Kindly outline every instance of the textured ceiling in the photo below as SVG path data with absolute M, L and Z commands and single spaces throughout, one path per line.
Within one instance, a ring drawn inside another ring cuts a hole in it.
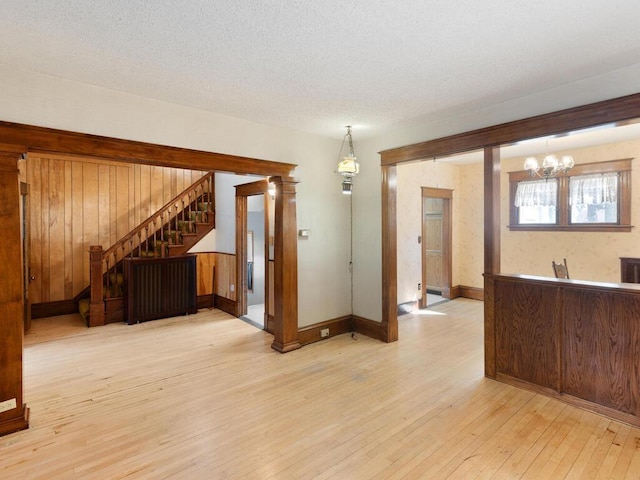
M 639 63 L 640 59 L 639 1 L 563 0 L 514 1 L 510 0 L 360 0 L 344 1 L 220 0 L 48 0 L 34 1 L 0 0 L 0 64 L 16 67 L 241 118 L 336 137 L 343 136 L 345 124 L 357 125 L 361 136 L 369 136 L 414 123 L 448 117 L 467 110 L 489 106 Z

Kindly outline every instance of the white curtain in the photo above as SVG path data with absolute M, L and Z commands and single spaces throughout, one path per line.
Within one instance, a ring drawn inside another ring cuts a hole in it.
M 570 177 L 570 204 L 576 206 L 607 203 L 617 203 L 618 173 L 614 172 L 611 173 L 599 174 L 575 176 Z
M 515 207 L 532 206 L 550 206 L 555 207 L 557 203 L 557 196 L 558 184 L 557 179 L 542 180 L 522 181 L 517 183 L 517 188 L 515 198 Z

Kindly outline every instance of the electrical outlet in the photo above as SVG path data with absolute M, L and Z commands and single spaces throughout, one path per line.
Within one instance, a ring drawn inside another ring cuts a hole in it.
M 232 284 L 230 286 L 230 291 L 233 292 L 235 291 L 235 286 L 236 285 Z
M 418 288 L 417 286 L 418 291 L 421 291 L 421 283 L 418 283 Z
M 12 399 L 1 402 L 0 403 L 0 413 L 10 410 L 15 409 L 16 407 L 16 400 L 17 399 L 13 398 Z
M 320 330 L 320 336 L 323 338 L 328 337 L 330 333 L 329 330 L 329 328 L 325 328 Z

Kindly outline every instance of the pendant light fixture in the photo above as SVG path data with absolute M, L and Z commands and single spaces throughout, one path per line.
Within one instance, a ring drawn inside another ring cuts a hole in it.
M 347 126 L 347 132 L 344 137 L 339 154 L 339 158 L 337 172 L 343 177 L 342 184 L 342 193 L 350 195 L 352 192 L 353 179 L 359 172 L 359 164 L 357 163 L 354 151 L 351 130 L 351 126 Z M 349 150 L 346 156 L 342 156 L 345 145 L 347 142 Z

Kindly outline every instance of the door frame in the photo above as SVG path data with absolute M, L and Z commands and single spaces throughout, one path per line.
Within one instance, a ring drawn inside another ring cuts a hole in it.
M 237 294 L 236 292 L 238 316 L 246 315 L 248 311 L 248 301 L 247 297 L 248 281 L 247 258 L 248 246 L 247 242 L 248 226 L 248 196 L 264 195 L 264 227 L 265 249 L 264 296 L 265 303 L 264 330 L 272 332 L 268 320 L 268 313 L 271 309 L 269 292 L 271 288 L 269 270 L 269 255 L 268 240 L 271 234 L 269 227 L 270 222 L 269 209 L 268 178 L 254 182 L 236 185 L 236 280 Z
M 30 223 L 29 186 L 26 182 L 20 181 L 19 185 L 20 191 L 20 212 L 21 230 L 22 252 L 23 274 L 23 290 L 24 312 L 24 333 L 27 333 L 31 327 L 31 305 L 29 293 L 30 284 L 32 278 L 30 264 Z
M 421 248 L 422 276 L 420 308 L 427 308 L 427 264 L 424 246 L 424 242 L 426 238 L 425 203 L 425 199 L 430 198 L 438 198 L 443 199 L 442 226 L 442 298 L 451 299 L 452 279 L 452 210 L 453 190 L 427 187 L 421 187 L 421 224 L 422 244 Z

